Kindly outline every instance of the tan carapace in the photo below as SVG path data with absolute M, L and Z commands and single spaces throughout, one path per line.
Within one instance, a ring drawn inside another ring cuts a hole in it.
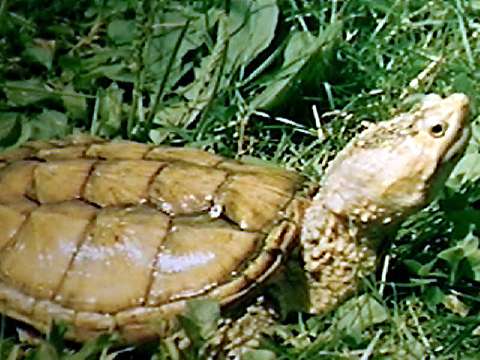
M 161 147 L 122 141 L 109 141 L 78 137 L 63 141 L 31 142 L 0 155 L 0 312 L 46 332 L 54 320 L 69 323 L 68 338 L 83 341 L 104 332 L 118 332 L 125 341 L 139 341 L 169 334 L 188 300 L 207 297 L 226 304 L 242 297 L 272 274 L 295 246 L 300 246 L 308 279 L 312 313 L 329 310 L 355 290 L 361 276 L 374 270 L 380 234 L 411 211 L 427 204 L 435 184 L 441 182 L 443 170 L 461 153 L 468 137 L 468 98 L 460 93 L 443 99 L 432 94 L 415 110 L 369 127 L 352 140 L 329 166 L 320 191 L 311 200 L 301 196 L 302 178 L 295 173 L 277 168 L 248 165 L 196 149 Z

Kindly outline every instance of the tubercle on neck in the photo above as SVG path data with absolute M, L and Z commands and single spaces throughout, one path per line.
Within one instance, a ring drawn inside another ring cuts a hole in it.
M 306 268 L 310 271 L 315 271 L 323 264 L 329 262 L 327 259 L 331 256 L 335 257 L 344 254 L 349 254 L 348 260 L 357 262 L 354 255 L 357 252 L 364 253 L 376 250 L 376 246 L 378 241 L 368 230 L 368 226 L 361 221 L 354 221 L 336 214 L 324 206 L 322 203 L 314 201 L 311 205 L 305 212 L 301 238 L 301 242 L 306 262 Z M 358 254 L 358 260 L 363 259 L 363 255 Z
M 340 216 L 325 207 L 322 202 L 314 200 L 306 211 L 304 219 L 301 237 L 301 243 L 305 268 L 309 282 L 309 290 L 312 313 L 321 313 L 327 311 L 353 293 L 358 287 L 361 278 L 374 271 L 377 260 L 377 241 L 371 238 L 371 234 L 361 225 Z

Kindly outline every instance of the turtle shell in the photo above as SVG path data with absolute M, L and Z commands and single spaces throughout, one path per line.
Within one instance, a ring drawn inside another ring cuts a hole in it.
M 158 147 L 126 141 L 104 141 L 83 136 L 64 141 L 32 142 L 0 155 L 0 312 L 30 324 L 42 331 L 47 332 L 53 321 L 63 321 L 70 325 L 66 337 L 82 342 L 104 332 L 118 331 L 126 342 L 138 341 L 167 335 L 175 324 L 175 317 L 183 311 L 188 300 L 207 297 L 217 299 L 222 305 L 238 299 L 267 278 L 278 266 L 298 237 L 303 202 L 296 194 L 303 180 L 297 174 L 273 167 L 249 165 L 226 159 L 211 153 L 191 148 Z

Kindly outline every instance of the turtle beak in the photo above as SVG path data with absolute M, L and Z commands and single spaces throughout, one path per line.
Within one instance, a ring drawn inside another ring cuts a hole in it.
M 454 125 L 454 131 L 457 131 L 457 136 L 455 136 L 449 148 L 444 157 L 443 162 L 449 161 L 457 155 L 462 154 L 467 144 L 470 137 L 469 114 L 469 99 L 464 93 L 456 93 L 451 95 L 444 100 L 447 106 L 452 109 L 452 115 L 456 119 L 451 119 Z

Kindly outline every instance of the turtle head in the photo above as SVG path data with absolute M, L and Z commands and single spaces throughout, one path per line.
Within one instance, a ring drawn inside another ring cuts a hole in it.
M 454 94 L 446 98 L 428 94 L 421 105 L 409 113 L 402 114 L 390 120 L 369 126 L 348 144 L 329 165 L 321 189 L 305 212 L 301 238 L 303 257 L 309 286 L 310 312 L 317 313 L 327 311 L 355 292 L 362 276 L 373 271 L 378 258 L 377 250 L 382 243 L 383 235 L 413 210 L 427 205 L 438 186 L 442 185 L 457 158 L 462 154 L 469 137 L 468 114 L 468 98 L 462 94 Z
M 425 206 L 431 199 L 437 188 L 443 183 L 456 161 L 463 152 L 469 137 L 468 113 L 469 101 L 465 94 L 454 94 L 444 98 L 433 94 L 425 97 L 423 102 L 411 112 L 399 115 L 391 120 L 371 125 L 350 142 L 331 164 L 327 171 L 321 196 L 321 200 L 326 208 L 340 216 L 362 223 L 377 222 L 388 223 L 401 218 L 412 210 Z

